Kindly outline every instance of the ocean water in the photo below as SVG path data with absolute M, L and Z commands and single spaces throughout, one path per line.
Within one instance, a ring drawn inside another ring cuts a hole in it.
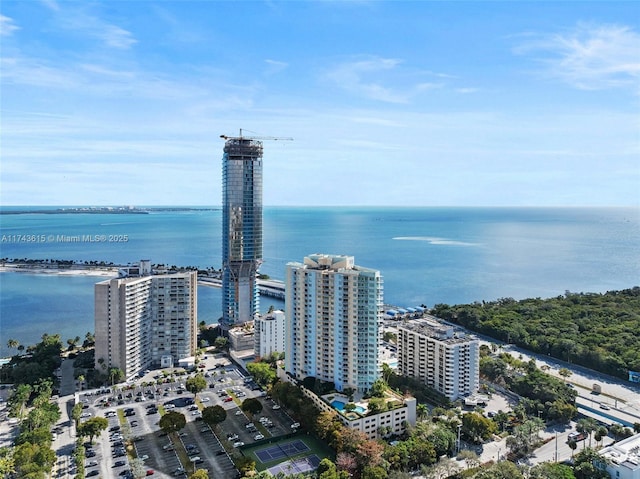
M 636 208 L 316 208 L 271 207 L 264 210 L 264 262 L 260 271 L 276 279 L 283 279 L 286 263 L 313 253 L 347 254 L 355 257 L 356 264 L 381 270 L 383 276 L 385 303 L 400 306 L 443 303 L 454 304 L 501 298 L 552 297 L 566 292 L 602 292 L 640 285 L 640 210 Z M 146 215 L 110 214 L 77 214 L 63 215 L 29 214 L 0 216 L 0 258 L 48 258 L 84 261 L 101 260 L 124 264 L 148 258 L 154 263 L 219 268 L 221 264 L 221 210 L 200 211 L 161 211 Z M 7 355 L 6 340 L 14 338 L 27 345 L 37 342 L 42 334 L 60 332 L 64 340 L 93 330 L 93 284 L 102 278 L 0 273 L 0 355 Z M 199 319 L 214 323 L 220 315 L 220 290 L 202 285 L 199 289 Z M 62 242 L 57 236 L 126 235 L 127 242 Z M 47 241 L 40 243 L 6 241 L 9 235 L 44 235 Z M 271 304 L 281 308 L 283 303 L 264 297 L 260 308 L 265 312 Z

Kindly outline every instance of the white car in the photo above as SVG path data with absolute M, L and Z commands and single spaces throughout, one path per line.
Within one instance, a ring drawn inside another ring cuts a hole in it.
M 272 406 L 273 411 L 274 410 L 277 410 L 281 408 L 278 404 L 276 404 Z
M 300 427 L 300 423 L 296 422 L 297 423 L 293 423 L 291 426 L 291 428 L 295 429 L 299 427 Z
M 236 416 L 239 416 L 243 414 L 241 410 L 237 410 L 235 413 Z
M 208 397 L 203 397 L 202 399 L 201 397 L 201 402 L 206 403 L 204 402 L 209 402 L 210 400 L 210 398 Z
M 144 455 L 137 457 L 143 461 L 147 461 L 145 460 L 149 459 L 149 456 L 145 454 L 146 455 Z
M 254 440 L 259 440 L 264 439 L 264 436 L 261 434 L 256 434 L 258 435 L 254 436 Z
M 86 412 L 81 414 L 80 418 L 89 418 L 93 416 L 91 415 L 93 414 L 89 413 Z
M 233 443 L 233 447 L 237 447 L 244 446 L 244 442 L 240 441 Z

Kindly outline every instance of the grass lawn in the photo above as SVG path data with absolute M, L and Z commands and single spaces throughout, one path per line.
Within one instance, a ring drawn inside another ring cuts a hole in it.
M 321 460 L 328 457 L 333 460 L 335 455 L 332 449 L 328 448 L 325 444 L 313 436 L 301 433 L 292 437 L 284 438 L 280 441 L 276 441 L 269 443 L 263 443 L 251 447 L 243 448 L 241 451 L 243 455 L 255 461 L 257 471 L 262 471 L 267 469 L 280 463 L 314 454 L 316 454 Z M 283 457 L 263 464 L 254 452 L 278 445 L 282 445 L 293 442 L 298 440 L 303 441 L 310 449 L 288 457 Z

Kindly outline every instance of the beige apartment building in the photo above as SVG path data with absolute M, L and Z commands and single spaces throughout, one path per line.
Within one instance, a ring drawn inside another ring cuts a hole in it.
M 350 387 L 359 392 L 366 392 L 381 375 L 381 365 L 378 359 L 378 349 L 381 341 L 383 300 L 383 280 L 379 271 L 355 265 L 353 256 L 316 254 L 305 257 L 303 263 L 288 263 L 286 270 L 286 306 L 285 317 L 287 334 L 285 348 L 286 371 L 299 381 L 309 376 L 327 382 L 333 382 L 338 392 Z
M 479 340 L 462 332 L 456 332 L 453 327 L 441 324 L 433 320 L 412 320 L 398 326 L 398 373 L 421 380 L 428 386 L 438 391 L 451 400 L 457 399 L 477 392 L 479 385 Z
M 106 374 L 111 367 L 120 368 L 128 379 L 148 369 L 169 363 L 178 364 L 178 360 L 195 355 L 197 344 L 197 272 L 187 272 L 168 274 L 153 274 L 148 261 L 142 261 L 140 267 L 121 271 L 120 277 L 99 282 L 95 286 L 95 368 Z

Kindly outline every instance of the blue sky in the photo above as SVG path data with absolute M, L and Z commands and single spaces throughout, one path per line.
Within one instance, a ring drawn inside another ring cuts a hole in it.
M 640 9 L 637 2 L 590 2 L 264 1 L 105 1 L 5 0 L 0 4 L 1 80 L 0 202 L 5 205 L 220 205 L 222 134 L 234 135 L 242 128 L 246 135 L 295 138 L 291 141 L 264 141 L 264 204 L 274 205 L 525 206 L 640 206 Z

